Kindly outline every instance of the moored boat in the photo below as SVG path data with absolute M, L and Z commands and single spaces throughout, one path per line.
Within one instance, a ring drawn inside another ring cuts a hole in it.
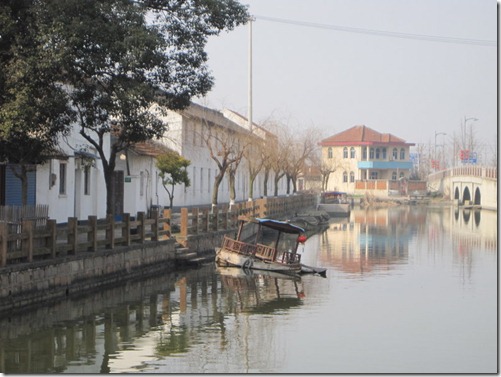
M 343 192 L 334 191 L 330 192 L 325 192 L 320 195 L 320 201 L 317 206 L 317 210 L 326 211 L 331 217 L 349 217 L 351 210 L 351 205 L 347 198 L 347 194 Z
M 239 226 L 237 234 L 235 238 L 225 236 L 221 247 L 216 250 L 216 262 L 219 266 L 236 267 L 247 269 L 270 271 L 288 274 L 300 274 L 301 272 L 318 273 L 310 269 L 303 271 L 304 267 L 301 263 L 301 255 L 297 253 L 298 246 L 306 241 L 305 230 L 300 227 L 287 222 L 269 219 L 255 218 L 249 218 L 242 216 L 239 219 Z M 244 227 L 247 226 L 257 226 L 257 230 L 249 232 L 253 235 L 250 241 L 243 241 Z

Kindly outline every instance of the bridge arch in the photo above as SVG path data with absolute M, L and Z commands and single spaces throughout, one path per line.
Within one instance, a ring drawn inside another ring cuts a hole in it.
M 481 195 L 480 188 L 478 187 L 476 187 L 474 196 L 474 200 L 473 204 L 477 205 L 481 205 Z
M 456 187 L 454 193 L 454 199 L 459 201 L 460 200 L 460 196 L 459 187 Z
M 472 201 L 470 191 L 468 186 L 465 186 L 464 190 L 463 191 L 463 196 L 462 201 L 463 205 L 466 201 Z

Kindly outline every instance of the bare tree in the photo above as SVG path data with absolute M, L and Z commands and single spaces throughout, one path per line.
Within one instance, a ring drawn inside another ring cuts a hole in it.
M 292 183 L 293 193 L 297 192 L 297 179 L 299 175 L 304 168 L 305 162 L 312 157 L 315 151 L 317 143 L 316 136 L 318 133 L 314 128 L 310 128 L 299 134 L 294 134 L 289 131 L 285 139 L 288 152 L 286 153 L 287 159 L 284 163 L 284 168 L 287 179 L 287 193 L 290 194 L 290 182 Z
M 267 156 L 265 146 L 265 140 L 260 139 L 256 139 L 253 143 L 250 144 L 248 148 L 244 151 L 244 155 L 246 162 L 249 175 L 249 185 L 248 200 L 251 201 L 254 196 L 254 182 L 258 175 L 263 169 Z
M 237 168 L 243 157 L 246 144 L 245 140 L 244 130 L 241 134 L 234 129 L 224 128 L 213 123 L 205 121 L 204 126 L 204 132 L 202 132 L 203 140 L 209 151 L 210 156 L 218 167 L 219 171 L 214 180 L 211 203 L 213 209 L 218 203 L 218 196 L 219 188 L 227 171 L 229 171 L 230 192 L 233 192 L 233 201 L 234 199 L 234 175 L 236 168 L 232 170 L 231 166 L 235 164 Z

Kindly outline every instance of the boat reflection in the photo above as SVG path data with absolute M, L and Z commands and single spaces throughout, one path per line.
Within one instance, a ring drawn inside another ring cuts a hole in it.
M 298 276 L 293 276 L 267 271 L 260 271 L 231 267 L 217 267 L 217 272 L 220 276 L 223 287 L 223 293 L 228 301 L 233 301 L 238 312 L 245 312 L 263 314 L 279 313 L 296 306 L 302 305 L 302 300 L 305 296 L 301 278 Z

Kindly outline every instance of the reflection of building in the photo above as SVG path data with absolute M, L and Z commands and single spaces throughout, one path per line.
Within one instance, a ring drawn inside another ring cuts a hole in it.
M 419 207 L 392 207 L 383 209 L 363 210 L 353 210 L 350 222 L 344 223 L 331 223 L 329 229 L 322 234 L 323 248 L 327 248 L 327 252 L 321 255 L 321 264 L 335 267 L 346 272 L 355 273 L 365 273 L 373 270 L 390 269 L 393 264 L 408 260 L 409 243 L 413 236 L 412 229 L 408 224 L 423 224 L 427 213 Z

